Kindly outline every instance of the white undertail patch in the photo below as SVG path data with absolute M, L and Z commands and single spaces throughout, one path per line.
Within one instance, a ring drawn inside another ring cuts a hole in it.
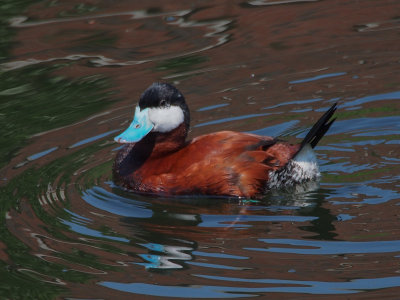
M 320 178 L 320 174 L 316 156 L 313 150 L 310 145 L 305 145 L 301 151 L 291 160 L 289 162 L 284 168 L 277 171 L 273 171 L 269 172 L 269 179 L 267 185 L 267 189 L 277 188 L 281 188 L 287 186 L 292 186 L 296 184 L 303 183 L 309 181 L 314 181 Z
M 149 111 L 148 115 L 150 120 L 154 125 L 153 131 L 159 132 L 163 132 L 163 133 L 171 131 L 177 127 L 184 122 L 184 115 L 183 111 L 179 106 L 171 105 L 172 106 L 162 107 L 149 108 Z

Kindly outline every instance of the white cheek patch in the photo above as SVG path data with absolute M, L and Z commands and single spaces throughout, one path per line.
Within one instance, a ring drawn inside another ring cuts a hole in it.
M 154 125 L 153 131 L 160 132 L 168 132 L 176 128 L 183 123 L 184 119 L 184 114 L 182 110 L 179 106 L 168 106 L 170 107 L 165 107 L 149 108 L 148 116 L 150 120 Z

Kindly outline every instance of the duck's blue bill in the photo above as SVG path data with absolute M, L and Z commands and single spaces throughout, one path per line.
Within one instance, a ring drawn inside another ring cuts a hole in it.
M 137 105 L 135 112 L 134 119 L 128 128 L 123 132 L 119 135 L 114 138 L 115 141 L 119 143 L 132 143 L 140 141 L 144 137 L 153 129 L 154 125 L 150 121 L 148 115 L 148 108 L 141 110 Z

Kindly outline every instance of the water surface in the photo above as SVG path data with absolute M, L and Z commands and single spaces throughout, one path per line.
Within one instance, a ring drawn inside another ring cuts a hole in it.
M 80 299 L 203 298 L 320 298 L 335 299 L 396 298 L 400 291 L 399 215 L 400 167 L 399 84 L 398 1 L 278 1 L 203 1 L 191 3 L 176 1 L 83 1 L 7 1 L 0 7 L 1 35 L 0 52 L 0 219 L 0 299 Z M 335 102 L 339 103 L 336 121 L 316 149 L 322 175 L 321 183 L 311 187 L 269 192 L 260 200 L 193 197 L 166 198 L 137 195 L 121 189 L 112 183 L 111 166 L 119 147 L 112 138 L 130 123 L 138 97 L 145 88 L 157 80 L 172 82 L 184 93 L 192 113 L 191 137 L 219 130 L 231 130 L 277 136 L 295 142 L 300 141 L 320 115 Z

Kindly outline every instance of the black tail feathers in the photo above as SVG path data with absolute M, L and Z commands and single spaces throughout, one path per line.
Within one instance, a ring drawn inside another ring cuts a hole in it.
M 331 119 L 337 108 L 337 103 L 334 103 L 328 111 L 324 113 L 324 115 L 315 123 L 306 136 L 303 140 L 300 147 L 299 152 L 306 144 L 310 144 L 313 149 L 316 145 L 317 145 L 320 140 L 328 130 L 332 124 L 336 119 L 336 118 Z

